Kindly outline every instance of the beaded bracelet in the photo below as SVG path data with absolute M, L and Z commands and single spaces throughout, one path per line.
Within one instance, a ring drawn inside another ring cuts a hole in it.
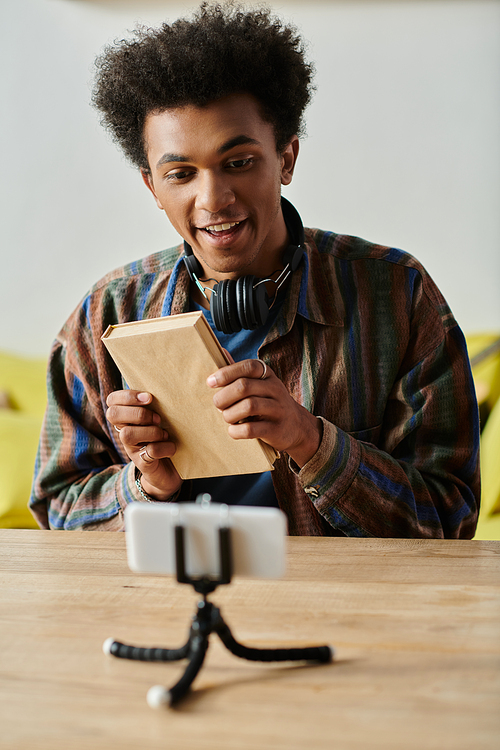
M 142 497 L 148 502 L 154 502 L 153 498 L 152 498 L 146 493 L 142 487 L 141 481 L 142 473 L 136 471 L 136 476 L 135 483 L 138 490 Z

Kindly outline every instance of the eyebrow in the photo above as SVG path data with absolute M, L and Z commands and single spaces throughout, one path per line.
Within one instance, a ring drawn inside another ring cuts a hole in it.
M 171 153 L 165 153 L 159 160 L 156 165 L 156 169 L 160 167 L 164 164 L 172 162 L 187 162 L 191 160 L 186 156 L 178 155 Z
M 242 145 L 260 145 L 260 142 L 255 139 L 245 135 L 240 135 L 226 141 L 219 149 L 217 153 L 223 154 L 235 147 Z
M 231 138 L 219 147 L 218 152 L 221 155 L 234 148 L 241 145 L 261 145 L 258 140 L 242 134 Z M 181 163 L 189 162 L 193 160 L 188 156 L 171 153 L 164 153 L 156 164 L 157 169 L 164 164 L 174 162 Z

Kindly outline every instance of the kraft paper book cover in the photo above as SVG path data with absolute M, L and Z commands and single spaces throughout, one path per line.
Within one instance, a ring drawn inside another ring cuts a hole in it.
M 154 396 L 151 408 L 161 416 L 162 424 L 177 447 L 176 453 L 171 459 L 182 479 L 255 473 L 271 470 L 277 454 L 274 449 L 259 440 L 234 440 L 228 435 L 226 422 L 213 403 L 214 391 L 206 385 L 207 377 L 221 367 L 229 363 L 223 350 L 202 313 L 193 312 L 183 314 L 109 326 L 102 336 L 102 340 L 119 369 L 129 388 L 150 393 Z

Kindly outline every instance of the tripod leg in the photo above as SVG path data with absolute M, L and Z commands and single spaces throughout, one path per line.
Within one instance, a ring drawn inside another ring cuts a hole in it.
M 163 662 L 176 661 L 187 657 L 190 649 L 190 644 L 189 639 L 185 645 L 177 649 L 155 648 L 146 648 L 133 646 L 121 643 L 109 637 L 103 645 L 103 652 L 119 658 L 144 661 Z
M 327 663 L 332 661 L 334 653 L 332 648 L 328 646 L 297 648 L 288 648 L 266 649 L 254 648 L 248 647 L 238 642 L 233 636 L 229 628 L 219 613 L 213 628 L 229 651 L 238 657 L 253 661 L 271 662 L 276 661 L 297 661 L 302 660 L 323 663 Z
M 148 691 L 147 700 L 150 707 L 157 708 L 164 705 L 174 706 L 186 694 L 202 666 L 208 647 L 208 637 L 212 631 L 213 605 L 204 598 L 197 604 L 197 613 L 192 622 L 185 656 L 190 659 L 180 680 L 168 690 L 159 685 L 153 687 Z
M 180 679 L 168 692 L 168 703 L 172 706 L 180 700 L 187 692 L 202 666 L 208 647 L 208 637 L 205 635 L 196 635 L 192 636 L 189 660 L 188 664 L 184 673 Z

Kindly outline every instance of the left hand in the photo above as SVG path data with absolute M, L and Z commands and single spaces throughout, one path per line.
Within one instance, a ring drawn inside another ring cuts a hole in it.
M 213 401 L 216 407 L 221 412 L 228 425 L 228 433 L 234 440 L 258 438 L 270 445 L 277 451 L 285 451 L 299 467 L 303 467 L 315 454 L 321 441 L 321 422 L 313 415 L 291 397 L 284 385 L 269 367 L 263 380 L 264 365 L 261 361 L 249 359 L 221 368 L 206 380 L 209 387 L 221 389 L 214 395 Z

